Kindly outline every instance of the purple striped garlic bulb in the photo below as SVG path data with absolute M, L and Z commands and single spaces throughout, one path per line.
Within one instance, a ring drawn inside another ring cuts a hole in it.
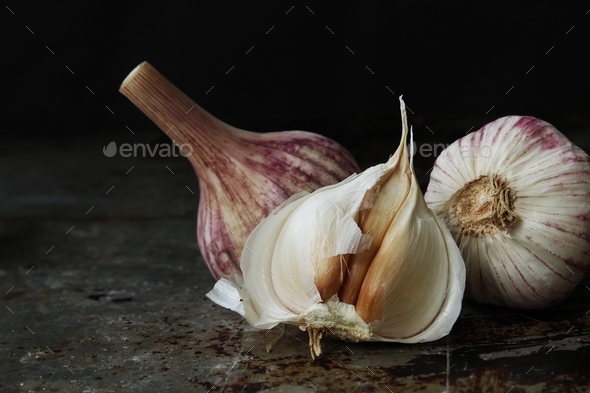
M 508 116 L 496 120 L 453 143 L 437 158 L 425 196 L 426 203 L 447 225 L 460 249 L 466 265 L 466 296 L 479 302 L 525 309 L 545 308 L 561 301 L 572 292 L 590 267 L 590 157 L 550 124 L 532 117 Z
M 239 265 L 240 257 L 247 238 L 258 223 L 289 197 L 301 191 L 311 192 L 321 187 L 334 184 L 359 171 L 358 164 L 346 149 L 334 141 L 318 134 L 301 131 L 289 131 L 265 133 L 255 133 L 233 127 L 214 117 L 198 105 L 163 76 L 147 62 L 143 62 L 126 77 L 119 91 L 128 98 L 177 144 L 191 163 L 199 179 L 199 206 L 197 228 L 197 237 L 200 250 L 211 272 L 216 279 L 233 274 L 241 274 Z

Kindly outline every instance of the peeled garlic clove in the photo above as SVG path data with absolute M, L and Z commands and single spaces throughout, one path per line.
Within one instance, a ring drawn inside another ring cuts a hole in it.
M 310 192 L 326 185 L 334 184 L 359 171 L 357 163 L 348 151 L 334 141 L 319 135 L 302 131 L 289 131 L 260 134 L 241 130 L 222 122 L 207 112 L 179 90 L 148 63 L 144 61 L 126 77 L 119 90 L 140 109 L 178 145 L 191 147 L 188 157 L 199 179 L 199 205 L 197 231 L 199 248 L 215 279 L 231 274 L 240 274 L 239 259 L 246 239 L 258 223 L 280 204 L 292 195 L 304 190 Z
M 256 227 L 248 239 L 240 261 L 244 279 L 237 276 L 221 279 L 207 296 L 217 303 L 240 313 L 255 327 L 268 329 L 282 322 L 298 325 L 309 332 L 312 358 L 321 353 L 320 340 L 323 335 L 332 335 L 342 339 L 356 341 L 365 340 L 411 342 L 434 340 L 448 334 L 459 314 L 464 286 L 465 268 L 459 251 L 442 221 L 426 207 L 405 150 L 408 131 L 404 104 L 401 100 L 403 131 L 400 147 L 387 163 L 374 166 L 337 184 L 321 188 L 310 194 L 299 194 L 284 203 Z M 340 300 L 338 295 L 352 281 L 361 283 L 353 301 L 348 303 Z M 349 270 L 348 257 L 369 255 L 366 269 Z M 374 228 L 367 228 L 368 223 L 374 223 Z
M 590 158 L 550 124 L 532 117 L 510 116 L 498 119 L 452 144 L 437 158 L 425 197 L 429 207 L 444 220 L 460 248 L 467 267 L 466 295 L 479 302 L 528 309 L 544 308 L 561 301 L 572 292 L 590 266 Z

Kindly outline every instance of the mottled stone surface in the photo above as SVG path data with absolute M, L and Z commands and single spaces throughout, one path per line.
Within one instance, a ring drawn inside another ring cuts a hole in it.
M 105 158 L 101 148 L 117 135 L 104 134 L 94 137 L 38 138 L 34 141 L 17 139 L 0 147 L 0 375 L 0 389 L 9 392 L 258 392 L 302 392 L 325 391 L 360 392 L 444 392 L 559 392 L 590 391 L 590 283 L 587 277 L 570 298 L 552 309 L 531 312 L 476 305 L 467 299 L 461 315 L 450 336 L 433 343 L 412 345 L 373 343 L 345 343 L 328 338 L 324 340 L 324 355 L 315 361 L 310 359 L 306 333 L 290 325 L 269 355 L 264 346 L 280 334 L 279 326 L 271 331 L 256 331 L 236 314 L 212 304 L 204 295 L 215 284 L 199 253 L 195 236 L 198 184 L 190 166 L 184 158 Z M 418 161 L 417 174 L 426 171 Z M 163 143 L 166 139 L 154 139 L 153 143 Z

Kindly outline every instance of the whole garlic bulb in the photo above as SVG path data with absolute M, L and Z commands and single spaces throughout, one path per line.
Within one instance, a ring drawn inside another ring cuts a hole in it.
M 242 314 L 253 327 L 269 329 L 282 322 L 298 325 L 309 333 L 312 358 L 321 353 L 320 338 L 327 334 L 350 341 L 370 340 L 375 341 L 418 342 L 435 340 L 447 335 L 459 315 L 464 288 L 465 268 L 459 251 L 443 222 L 426 206 L 406 151 L 408 130 L 404 104 L 400 97 L 403 123 L 402 139 L 399 148 L 386 163 L 374 166 L 337 184 L 321 188 L 311 193 L 303 192 L 290 198 L 257 226 L 247 240 L 240 264 L 243 275 L 221 279 L 207 296 L 217 303 Z
M 498 119 L 452 144 L 437 158 L 425 196 L 428 206 L 444 220 L 458 244 L 467 267 L 466 295 L 479 302 L 528 309 L 544 308 L 559 302 L 571 293 L 590 267 L 590 158 L 550 124 L 532 117 L 510 116 Z
M 199 204 L 197 228 L 197 237 L 201 253 L 214 277 L 218 279 L 228 274 L 239 273 L 239 259 L 247 237 L 258 223 L 280 204 L 292 195 L 304 190 L 311 192 L 323 186 L 336 183 L 359 171 L 358 165 L 350 153 L 337 142 L 315 133 L 300 131 L 288 131 L 265 133 L 256 133 L 242 130 L 224 123 L 207 112 L 182 92 L 147 62 L 143 62 L 126 77 L 119 90 L 140 109 L 177 144 L 190 146 L 193 153 L 187 156 L 199 178 Z

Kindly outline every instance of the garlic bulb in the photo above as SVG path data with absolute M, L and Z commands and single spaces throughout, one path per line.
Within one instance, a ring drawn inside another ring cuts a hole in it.
M 187 144 L 192 147 L 192 154 L 187 156 L 194 168 L 199 180 L 199 203 L 197 233 L 199 248 L 210 270 L 216 279 L 228 274 L 239 273 L 239 259 L 246 239 L 258 223 L 287 198 L 303 190 L 312 192 L 322 186 L 333 184 L 359 171 L 357 163 L 348 151 L 332 140 L 316 134 L 302 131 L 288 131 L 259 134 L 238 129 L 222 122 L 204 110 L 172 84 L 147 62 L 143 62 L 128 75 L 120 87 L 120 92 L 128 98 L 174 141 L 180 145 Z
M 221 279 L 207 296 L 215 302 L 239 313 L 254 327 L 268 329 L 282 322 L 298 325 L 309 333 L 312 358 L 321 353 L 320 338 L 329 334 L 341 339 L 354 341 L 367 340 L 377 341 L 416 342 L 435 340 L 447 335 L 459 314 L 464 287 L 465 269 L 459 250 L 441 220 L 427 208 L 415 178 L 405 145 L 408 133 L 404 104 L 400 97 L 403 123 L 402 138 L 398 150 L 386 163 L 374 166 L 337 184 L 321 188 L 311 193 L 303 192 L 290 198 L 257 226 L 247 240 L 240 264 L 243 275 Z
M 425 197 L 429 207 L 445 221 L 460 248 L 467 267 L 466 295 L 479 302 L 528 309 L 543 308 L 559 302 L 572 292 L 590 266 L 590 158 L 550 124 L 532 117 L 510 116 L 498 119 L 450 145 L 436 160 Z

